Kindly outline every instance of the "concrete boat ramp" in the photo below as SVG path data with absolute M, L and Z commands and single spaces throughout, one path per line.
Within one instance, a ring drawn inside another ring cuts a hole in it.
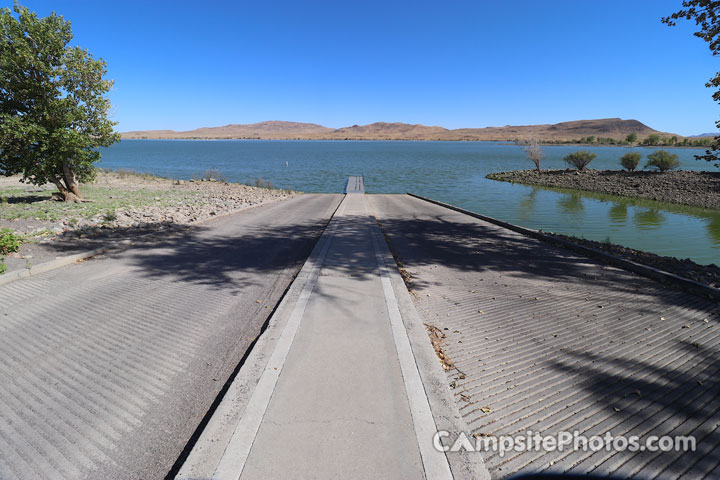
M 218 219 L 185 236 L 0 285 L 0 478 L 179 478 L 183 479 L 322 478 L 502 478 L 521 472 L 558 472 L 645 478 L 720 478 L 720 314 L 717 303 L 571 252 L 480 219 L 406 195 L 366 195 L 362 177 L 350 177 L 344 195 L 306 195 Z M 547 437 L 565 434 L 635 436 L 642 445 L 651 437 L 694 437 L 695 451 L 563 448 L 443 452 L 459 438 L 477 439 L 526 437 L 528 431 Z

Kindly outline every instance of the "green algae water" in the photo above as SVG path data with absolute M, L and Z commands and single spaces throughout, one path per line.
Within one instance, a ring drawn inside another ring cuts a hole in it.
M 189 179 L 211 169 L 217 170 L 229 181 L 252 183 L 260 177 L 276 186 L 308 192 L 340 193 L 349 175 L 364 175 L 367 193 L 415 193 L 523 226 L 613 243 L 658 254 L 691 259 L 701 264 L 720 263 L 720 211 L 590 193 L 513 184 L 486 179 L 487 173 L 532 168 L 521 147 L 497 142 L 335 141 L 178 140 L 125 140 L 102 151 L 101 168 L 126 169 L 178 179 Z M 544 146 L 543 169 L 566 169 L 562 156 L 580 149 L 593 151 L 598 156 L 589 167 L 598 169 L 619 169 L 619 158 L 628 151 L 639 151 L 645 156 L 653 150 L 645 148 L 600 147 Z M 702 149 L 673 149 L 680 156 L 681 168 L 689 170 L 715 170 L 710 163 L 693 159 Z

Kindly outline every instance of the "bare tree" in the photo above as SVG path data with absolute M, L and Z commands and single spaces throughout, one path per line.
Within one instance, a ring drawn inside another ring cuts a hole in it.
M 543 151 L 537 139 L 532 138 L 525 142 L 524 150 L 527 154 L 529 159 L 535 166 L 537 171 L 541 173 L 541 162 L 543 155 Z

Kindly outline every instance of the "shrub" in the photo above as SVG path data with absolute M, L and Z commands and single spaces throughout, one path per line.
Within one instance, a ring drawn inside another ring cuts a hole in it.
M 225 176 L 220 173 L 217 169 L 211 169 L 205 171 L 202 178 L 206 180 L 207 181 L 211 181 L 226 182 L 227 180 Z
M 4 262 L 4 256 L 7 254 L 17 252 L 22 242 L 22 237 L 15 234 L 11 229 L 4 228 L 0 230 L 0 274 L 3 274 L 7 269 L 7 268 Z
M 111 223 L 117 220 L 117 216 L 114 210 L 109 210 L 103 215 L 102 219 L 102 223 L 105 224 Z
M 596 154 L 585 151 L 578 151 L 567 155 L 563 158 L 569 165 L 575 167 L 579 171 L 583 171 L 587 165 L 589 165 L 592 160 L 596 158 Z
M 638 152 L 629 152 L 622 156 L 620 160 L 621 165 L 629 172 L 634 171 L 638 166 L 640 162 L 641 158 L 641 154 Z
M 524 150 L 527 154 L 530 161 L 534 164 L 537 171 L 540 172 L 541 170 L 541 162 L 543 155 L 543 151 L 537 140 L 531 139 L 526 144 L 524 147 Z
M 205 172 L 201 175 L 193 175 L 192 179 L 198 181 L 223 182 L 227 182 L 226 177 L 220 173 L 217 169 L 211 169 L 203 171 Z
M 6 254 L 17 252 L 22 242 L 22 238 L 14 233 L 11 229 L 4 228 L 0 230 L 0 255 L 8 255 Z
M 669 153 L 669 152 L 662 150 L 658 150 L 648 156 L 648 161 L 644 167 L 655 167 L 661 172 L 675 169 L 679 167 L 678 155 Z
M 657 145 L 661 142 L 661 137 L 657 134 L 650 134 L 643 142 L 644 145 Z
M 270 181 L 266 181 L 262 178 L 258 178 L 255 182 L 255 186 L 259 188 L 272 189 L 274 188 L 273 183 Z

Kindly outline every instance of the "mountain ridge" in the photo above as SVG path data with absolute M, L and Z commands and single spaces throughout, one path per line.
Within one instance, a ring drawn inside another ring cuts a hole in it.
M 603 137 L 621 140 L 631 133 L 637 134 L 639 138 L 653 134 L 683 138 L 685 137 L 671 133 L 658 131 L 634 119 L 607 118 L 601 119 L 579 120 L 549 124 L 494 127 L 448 129 L 441 126 L 430 126 L 397 122 L 377 122 L 365 125 L 354 125 L 335 129 L 312 123 L 291 122 L 275 120 L 249 124 L 231 124 L 215 127 L 206 127 L 185 131 L 161 130 L 134 131 L 122 133 L 122 138 L 131 139 L 276 139 L 281 140 L 298 139 L 343 140 L 477 140 L 510 141 L 536 139 L 540 141 L 567 141 L 589 136 Z

